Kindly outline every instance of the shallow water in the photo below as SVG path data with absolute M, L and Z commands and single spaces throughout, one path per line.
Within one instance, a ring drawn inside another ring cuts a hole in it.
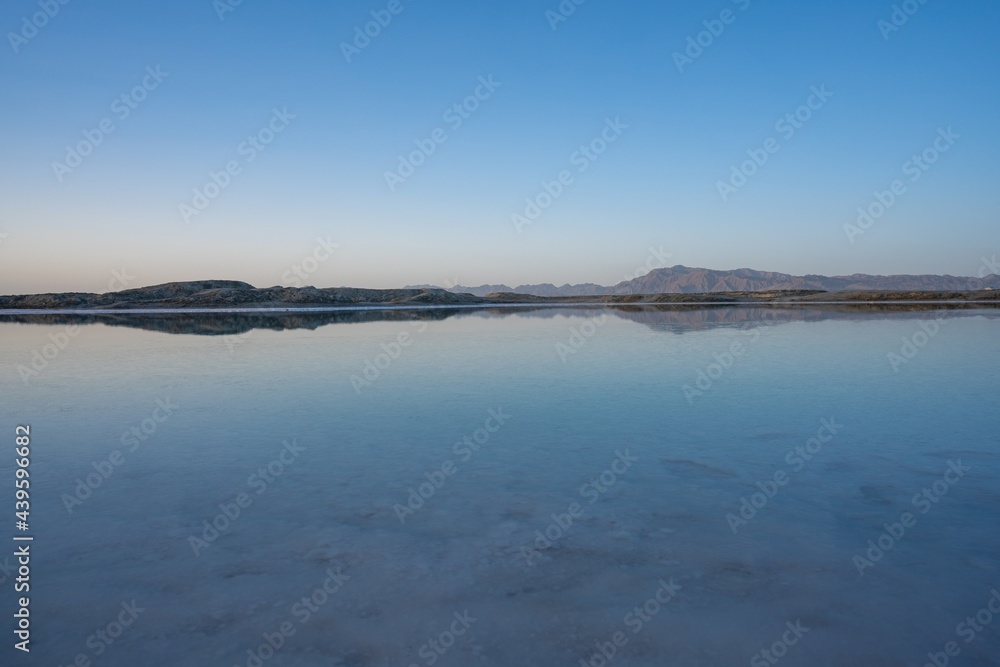
M 581 665 L 723 665 L 740 664 L 921 666 L 953 641 L 957 665 L 1000 665 L 1000 616 L 987 608 L 1000 583 L 1000 434 L 997 429 L 1000 310 L 898 312 L 763 308 L 440 312 L 427 320 L 405 312 L 370 321 L 135 320 L 97 324 L 0 322 L 0 434 L 10 442 L 0 470 L 11 490 L 15 425 L 31 425 L 31 655 L 2 648 L 15 664 L 69 665 L 81 655 L 96 665 Z M 4 609 L 14 610 L 13 576 L 1 570 Z M 3 511 L 13 514 L 13 493 L 0 495 Z M 11 616 L 5 611 L 5 640 L 13 645 Z M 12 516 L 0 539 L 16 534 Z

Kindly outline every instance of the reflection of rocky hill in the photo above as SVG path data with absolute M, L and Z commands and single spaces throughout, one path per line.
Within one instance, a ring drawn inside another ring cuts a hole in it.
M 557 308 L 541 306 L 534 308 L 475 310 L 477 314 L 500 317 L 509 316 L 547 319 L 566 316 L 591 317 L 606 313 L 646 326 L 656 331 L 678 334 L 720 327 L 750 328 L 792 322 L 813 322 L 826 320 L 927 319 L 931 313 L 943 310 L 950 311 L 947 317 L 964 316 L 969 310 L 978 310 L 976 314 L 1000 318 L 1000 302 L 992 304 L 972 303 L 933 304 L 815 304 L 805 305 L 779 304 L 758 306 L 726 304 L 702 306 L 688 305 L 623 306 L 582 306 L 578 308 Z
M 258 329 L 278 331 L 296 329 L 314 330 L 327 325 L 388 321 L 442 320 L 460 314 L 462 310 L 429 308 L 417 310 L 343 311 L 319 313 L 202 313 L 130 314 L 126 311 L 119 314 L 56 314 L 0 315 L 0 323 L 8 322 L 49 325 L 76 325 L 99 324 L 118 327 L 127 327 L 172 334 L 215 335 L 235 335 Z
M 697 331 L 721 327 L 749 327 L 799 321 L 816 321 L 830 318 L 830 314 L 816 308 L 779 308 L 746 306 L 738 308 L 726 307 L 689 308 L 668 310 L 646 309 L 616 309 L 617 316 L 649 327 L 653 330 L 680 334 L 690 331 Z
M 619 317 L 647 326 L 656 331 L 680 334 L 720 327 L 748 328 L 793 322 L 814 322 L 826 320 L 927 319 L 930 313 L 941 310 L 951 311 L 946 317 L 963 316 L 964 311 L 983 308 L 983 304 L 885 304 L 869 305 L 865 304 L 835 305 L 824 304 L 807 306 L 750 306 L 732 307 L 720 306 L 698 307 L 621 307 L 611 310 Z M 986 317 L 1000 317 L 1000 310 L 987 312 Z
M 439 321 L 453 317 L 497 317 L 550 318 L 572 316 L 592 317 L 605 313 L 646 326 L 657 332 L 678 334 L 720 327 L 754 327 L 798 321 L 896 319 L 926 319 L 931 313 L 942 309 L 951 311 L 948 316 L 962 316 L 971 309 L 979 309 L 977 314 L 1000 318 L 1000 310 L 982 310 L 984 304 L 883 304 L 765 305 L 759 306 L 726 304 L 703 306 L 688 305 L 551 307 L 542 305 L 519 308 L 488 307 L 467 309 L 437 308 L 398 310 L 351 310 L 311 313 L 163 313 L 149 314 L 128 312 L 91 314 L 20 314 L 0 315 L 0 322 L 49 325 L 74 325 L 103 324 L 108 326 L 127 327 L 172 334 L 215 335 L 235 335 L 258 329 L 276 330 L 315 329 L 328 325 L 379 322 Z

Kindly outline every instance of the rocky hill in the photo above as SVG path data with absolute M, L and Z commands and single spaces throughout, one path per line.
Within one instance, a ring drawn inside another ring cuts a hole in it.
M 38 309 L 43 310 L 66 309 L 207 308 L 255 308 L 370 305 L 454 305 L 483 303 L 485 300 L 466 294 L 458 294 L 439 289 L 417 289 L 383 290 L 348 288 L 334 288 L 320 289 L 314 287 L 296 288 L 278 286 L 266 288 L 257 288 L 247 283 L 238 281 L 209 280 L 170 283 L 103 294 L 81 293 L 64 293 L 14 296 L 0 296 L 0 309 Z

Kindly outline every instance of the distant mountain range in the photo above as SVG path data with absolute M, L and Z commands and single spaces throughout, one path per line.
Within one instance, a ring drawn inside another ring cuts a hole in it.
M 806 290 L 957 291 L 984 289 L 1000 289 L 1000 276 L 991 275 L 982 279 L 947 275 L 887 275 L 852 274 L 848 276 L 794 275 L 748 269 L 721 271 L 677 265 L 672 267 L 655 269 L 643 276 L 611 286 L 603 286 L 590 283 L 557 287 L 550 283 L 512 287 L 502 284 L 473 287 L 458 285 L 447 290 L 456 293 L 466 293 L 481 297 L 493 293 L 527 294 L 545 297 L 680 293 L 737 292 L 776 290 Z M 429 285 L 418 285 L 406 289 L 424 289 L 437 287 Z

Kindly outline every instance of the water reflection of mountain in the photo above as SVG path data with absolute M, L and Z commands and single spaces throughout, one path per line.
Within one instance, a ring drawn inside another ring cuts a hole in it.
M 370 310 L 326 312 L 224 313 L 207 312 L 195 313 L 32 314 L 0 315 L 0 321 L 30 325 L 82 325 L 103 324 L 107 326 L 126 327 L 171 334 L 208 335 L 235 335 L 258 329 L 276 330 L 315 329 L 329 325 L 380 322 L 440 321 L 453 317 L 542 318 L 593 317 L 605 313 L 646 326 L 657 332 L 680 334 L 720 327 L 752 327 L 794 322 L 813 322 L 827 320 L 926 320 L 934 311 L 947 311 L 946 317 L 979 316 L 1000 318 L 1000 304 L 992 308 L 983 304 L 963 304 L 882 303 L 878 304 L 783 305 L 747 306 L 729 304 L 704 306 L 688 305 L 561 307 L 534 306 L 523 308 L 436 308 L 401 310 Z
M 0 315 L 0 323 L 7 322 L 41 325 L 82 325 L 103 324 L 107 326 L 127 327 L 172 334 L 206 335 L 215 336 L 240 334 L 257 329 L 278 330 L 307 329 L 314 330 L 327 325 L 390 321 L 404 322 L 422 320 L 432 321 L 447 319 L 460 311 L 453 309 L 430 309 L 417 310 L 345 311 L 314 313 L 219 313 L 205 312 L 199 313 L 139 314 L 126 312 L 111 314 L 56 314 Z
M 655 331 L 680 334 L 720 327 L 734 327 L 745 328 L 794 322 L 815 322 L 827 320 L 927 320 L 935 311 L 948 311 L 945 317 L 957 317 L 983 314 L 992 318 L 1000 317 L 1000 308 L 981 309 L 975 314 L 967 304 L 943 305 L 878 304 L 874 305 L 843 305 L 787 307 L 783 306 L 745 307 L 713 307 L 694 309 L 681 308 L 664 311 L 622 308 L 616 314 L 620 317 L 646 326 Z
M 574 317 L 594 317 L 603 312 L 644 325 L 655 331 L 680 334 L 720 327 L 748 328 L 793 322 L 814 322 L 826 320 L 925 320 L 938 311 L 947 311 L 946 317 L 981 315 L 992 318 L 1000 318 L 1000 308 L 969 304 L 860 304 L 744 306 L 732 304 L 700 306 L 683 305 L 621 306 L 610 308 L 551 308 L 519 310 L 513 313 L 500 311 L 483 311 L 490 315 L 535 318 Z

